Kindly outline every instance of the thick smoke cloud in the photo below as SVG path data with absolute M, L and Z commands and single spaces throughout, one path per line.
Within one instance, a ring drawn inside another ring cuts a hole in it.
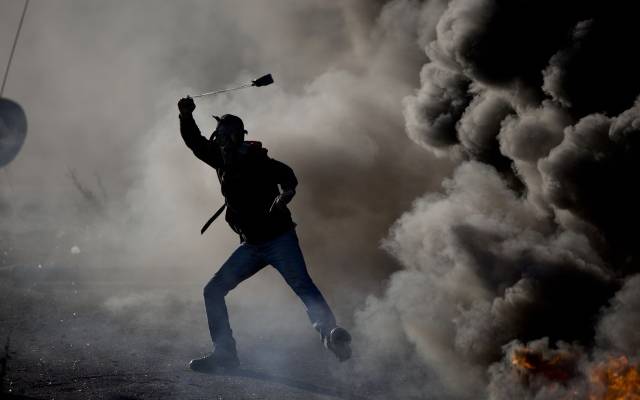
M 634 275 L 626 281 L 624 285 L 615 296 L 610 303 L 610 308 L 598 324 L 597 339 L 600 346 L 609 349 L 631 356 L 636 358 L 640 356 L 640 335 L 637 329 L 634 329 L 640 321 L 640 290 L 639 292 L 640 279 L 640 275 Z
M 458 142 L 456 135 L 456 124 L 469 104 L 471 97 L 468 93 L 469 81 L 461 74 L 437 67 L 427 63 L 421 72 L 421 81 L 423 85 L 414 99 L 411 99 L 411 106 L 406 108 L 407 129 L 411 138 L 426 146 L 435 148 L 448 147 Z
M 613 267 L 627 273 L 637 270 L 638 259 L 636 241 L 632 233 L 638 225 L 640 214 L 637 209 L 638 197 L 629 185 L 633 181 L 638 170 L 638 121 L 640 108 L 638 102 L 615 118 L 609 118 L 602 114 L 594 114 L 584 117 L 573 126 L 567 127 L 563 142 L 554 149 L 548 157 L 540 162 L 540 168 L 543 173 L 545 192 L 551 203 L 559 208 L 569 210 L 576 215 L 595 225 L 606 242 L 606 250 L 610 255 Z
M 403 101 L 407 135 L 437 157 L 451 158 L 460 164 L 451 177 L 443 182 L 443 193 L 426 193 L 392 227 L 383 245 L 405 268 L 392 275 L 385 295 L 372 299 L 356 316 L 362 336 L 388 350 L 374 360 L 381 365 L 393 365 L 411 348 L 417 353 L 429 378 L 406 377 L 428 397 L 509 399 L 604 398 L 608 389 L 600 371 L 613 365 L 623 369 L 637 361 L 637 336 L 630 327 L 636 325 L 638 309 L 634 293 L 638 269 L 638 199 L 632 185 L 638 178 L 638 97 L 640 93 L 638 60 L 630 49 L 639 33 L 632 7 L 598 2 L 557 2 L 451 1 L 436 23 L 436 37 L 423 44 L 428 59 L 420 75 L 421 87 Z

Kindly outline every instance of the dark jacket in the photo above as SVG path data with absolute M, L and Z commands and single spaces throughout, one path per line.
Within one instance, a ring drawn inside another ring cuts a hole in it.
M 224 167 L 220 146 L 202 135 L 192 116 L 180 116 L 180 132 L 187 146 L 193 151 L 194 155 L 215 169 L 221 184 L 221 189 L 227 205 L 225 219 L 233 230 L 240 235 L 242 241 L 250 243 L 259 243 L 272 239 L 296 226 L 286 206 L 275 208 L 270 214 L 269 209 L 275 199 L 280 193 L 279 185 L 282 190 L 294 190 L 298 182 L 292 169 L 285 164 L 269 157 L 266 149 L 262 147 L 260 142 L 246 141 L 239 148 L 237 161 L 230 167 Z

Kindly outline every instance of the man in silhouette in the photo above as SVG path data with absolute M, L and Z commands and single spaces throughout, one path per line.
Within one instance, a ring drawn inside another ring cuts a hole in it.
M 211 371 L 218 367 L 231 368 L 238 366 L 238 358 L 224 298 L 228 292 L 266 266 L 271 265 L 281 274 L 287 283 L 305 305 L 307 313 L 314 327 L 318 331 L 325 346 L 335 354 L 340 361 L 348 359 L 351 354 L 349 333 L 343 328 L 337 326 L 334 315 L 308 273 L 295 230 L 295 224 L 286 205 L 294 198 L 297 180 L 291 168 L 281 162 L 267 156 L 267 151 L 258 141 L 244 141 L 245 129 L 241 119 L 229 114 L 216 118 L 218 122 L 217 128 L 208 140 L 202 135 L 192 115 L 195 105 L 192 98 L 186 97 L 178 102 L 181 136 L 195 156 L 216 170 L 220 183 L 225 203 L 205 226 L 203 230 L 226 208 L 225 218 L 230 226 L 240 237 L 241 243 L 204 288 L 205 305 L 209 328 L 215 351 L 202 358 L 193 360 L 189 364 L 191 369 L 198 371 Z

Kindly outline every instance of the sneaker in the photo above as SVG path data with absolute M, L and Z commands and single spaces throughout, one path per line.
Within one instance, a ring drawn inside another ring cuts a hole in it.
M 225 369 L 236 369 L 239 365 L 239 361 L 236 352 L 215 351 L 201 358 L 195 359 L 190 361 L 189 366 L 190 369 L 197 372 L 213 372 L 220 368 Z
M 323 342 L 324 346 L 335 354 L 339 361 L 343 362 L 350 358 L 352 353 L 350 345 L 351 341 L 351 336 L 346 329 L 339 327 L 335 327 L 330 330 L 329 334 L 323 337 Z

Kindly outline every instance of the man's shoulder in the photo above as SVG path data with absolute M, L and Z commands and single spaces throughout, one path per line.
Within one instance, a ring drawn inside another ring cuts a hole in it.
M 262 146 L 262 143 L 258 141 L 244 141 L 239 149 L 240 154 L 245 156 L 256 157 L 266 157 L 268 150 Z
M 243 147 L 253 149 L 259 149 L 263 148 L 262 143 L 259 141 L 244 141 L 242 145 Z

